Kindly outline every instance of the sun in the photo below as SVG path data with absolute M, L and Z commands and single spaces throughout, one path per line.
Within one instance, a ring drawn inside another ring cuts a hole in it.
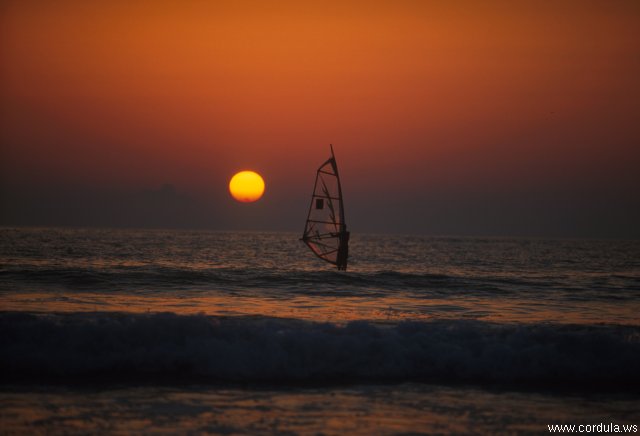
M 241 202 L 253 202 L 261 198 L 265 189 L 265 184 L 263 178 L 257 173 L 253 171 L 242 171 L 235 174 L 231 179 L 229 183 L 229 190 L 234 199 Z

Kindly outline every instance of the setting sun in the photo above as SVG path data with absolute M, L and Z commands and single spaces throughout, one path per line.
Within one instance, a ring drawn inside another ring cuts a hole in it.
M 235 174 L 230 181 L 229 186 L 229 190 L 234 199 L 241 202 L 253 202 L 261 198 L 265 189 L 265 184 L 263 178 L 258 173 L 251 171 L 242 171 Z

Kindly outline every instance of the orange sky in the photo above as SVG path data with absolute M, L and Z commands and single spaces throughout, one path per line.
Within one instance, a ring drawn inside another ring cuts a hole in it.
M 416 228 L 448 220 L 446 208 L 459 218 L 480 205 L 492 208 L 516 200 L 535 210 L 580 197 L 580 207 L 615 209 L 620 222 L 640 215 L 638 199 L 640 152 L 640 2 L 634 1 L 482 1 L 255 2 L 157 1 L 20 1 L 2 2 L 0 67 L 2 191 L 13 193 L 82 187 L 103 190 L 155 189 L 168 182 L 180 192 L 215 202 L 219 214 L 227 205 L 226 182 L 237 169 L 254 169 L 265 175 L 267 190 L 259 217 L 269 224 L 279 219 L 269 207 L 278 204 L 295 208 L 299 198 L 309 198 L 314 169 L 327 155 L 329 142 L 334 143 L 355 222 L 371 230 L 398 231 L 392 217 L 368 220 L 382 201 L 397 212 L 399 224 L 413 217 Z M 18 208 L 14 200 L 6 199 L 5 210 Z M 421 209 L 424 202 L 441 209 L 435 212 Z M 20 212 L 3 221 L 20 223 Z

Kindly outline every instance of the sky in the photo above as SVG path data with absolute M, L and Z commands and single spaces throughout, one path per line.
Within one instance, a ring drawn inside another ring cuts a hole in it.
M 640 1 L 586 1 L 275 1 L 72 1 L 8 0 L 0 4 L 0 225 L 37 225 L 206 228 L 225 230 L 303 230 L 317 167 L 329 157 L 329 143 L 334 147 L 342 179 L 347 224 L 353 233 L 410 233 L 435 235 L 590 237 L 640 238 Z M 251 169 L 265 178 L 266 194 L 256 203 L 240 204 L 229 196 L 227 185 L 234 172 Z

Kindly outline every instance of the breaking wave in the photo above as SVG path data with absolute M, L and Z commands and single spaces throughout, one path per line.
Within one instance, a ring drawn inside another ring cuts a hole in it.
M 639 389 L 640 383 L 640 328 L 631 326 L 523 324 L 497 324 L 464 320 L 404 323 L 384 325 L 360 321 L 341 325 L 285 319 L 242 317 L 213 317 L 202 315 L 98 313 L 52 314 L 43 315 L 6 311 L 0 315 L 0 379 L 4 382 L 144 381 L 171 382 L 182 380 L 201 380 L 226 383 L 264 382 L 269 383 L 302 383 L 376 381 L 421 381 L 443 383 L 488 383 L 512 386 L 569 387 L 583 389 Z

